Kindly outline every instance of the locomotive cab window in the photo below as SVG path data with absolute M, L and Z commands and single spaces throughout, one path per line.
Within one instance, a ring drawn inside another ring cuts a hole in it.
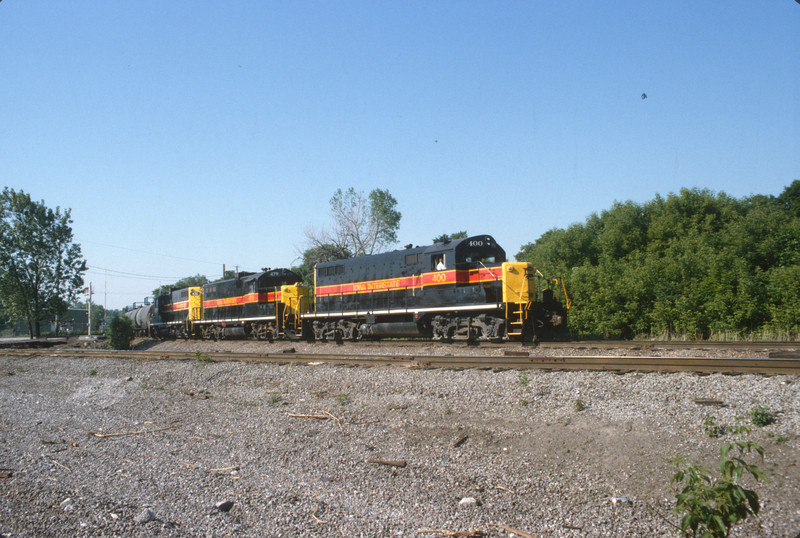
M 431 258 L 431 269 L 438 271 L 444 270 L 446 268 L 445 261 L 445 254 L 443 253 L 441 254 L 434 254 Z
M 501 248 L 486 241 L 476 240 L 470 240 L 456 249 L 456 263 L 459 265 L 466 264 L 470 267 L 479 267 L 483 266 L 496 265 L 506 261 L 505 251 Z
M 494 254 L 488 255 L 481 253 L 471 253 L 464 257 L 464 261 L 468 263 L 494 263 L 502 260 L 498 260 Z

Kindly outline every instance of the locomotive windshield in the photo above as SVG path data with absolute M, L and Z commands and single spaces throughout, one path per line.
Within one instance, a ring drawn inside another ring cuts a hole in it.
M 499 256 L 497 252 L 489 250 L 482 251 L 474 250 L 466 253 L 462 261 L 469 263 L 500 263 L 504 261 L 504 256 Z
M 495 243 L 491 237 L 487 236 L 480 236 L 467 239 L 461 242 L 456 248 L 456 264 L 469 264 L 473 266 L 488 265 L 496 265 L 506 261 L 505 252 L 502 248 Z

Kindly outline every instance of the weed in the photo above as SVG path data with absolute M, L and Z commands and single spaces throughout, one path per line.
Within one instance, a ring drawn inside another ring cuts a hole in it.
M 574 404 L 574 410 L 577 412 L 581 412 L 585 410 L 586 406 L 582 400 L 578 399 L 577 399 Z
M 529 383 L 529 377 L 528 373 L 523 371 L 519 375 L 519 384 L 523 387 L 527 387 Z
M 723 537 L 728 536 L 732 528 L 742 522 L 750 515 L 757 515 L 760 509 L 759 498 L 755 491 L 743 488 L 739 483 L 745 471 L 749 473 L 757 480 L 766 477 L 760 468 L 745 461 L 744 457 L 752 451 L 757 452 L 763 460 L 764 451 L 760 445 L 744 438 L 751 432 L 750 427 L 743 424 L 741 418 L 737 418 L 737 425 L 729 427 L 728 431 L 738 437 L 734 442 L 723 444 L 720 450 L 720 477 L 714 480 L 709 469 L 697 463 L 687 464 L 687 457 L 678 454 L 672 459 L 677 470 L 670 480 L 671 485 L 681 483 L 685 486 L 676 496 L 676 502 L 673 512 L 678 515 L 683 514 L 679 527 L 684 536 Z
M 270 395 L 269 404 L 270 406 L 274 406 L 278 404 L 282 401 L 282 396 L 278 393 L 273 393 Z
M 348 395 L 344 393 L 341 393 L 336 395 L 336 399 L 339 404 L 339 405 L 343 406 L 349 403 L 350 399 Z
M 754 425 L 762 427 L 774 423 L 776 420 L 775 414 L 770 411 L 767 407 L 763 406 L 757 406 L 750 411 L 750 417 L 751 421 Z
M 523 397 L 521 398 L 520 398 L 519 402 L 522 407 L 526 406 L 530 403 L 529 402 L 528 398 L 524 397 Z
M 447 415 L 451 415 L 453 412 L 453 410 L 449 407 L 445 409 L 444 414 Z
M 195 351 L 195 357 L 197 361 L 201 364 L 205 365 L 211 361 L 211 358 L 209 354 L 201 352 L 198 350 L 199 351 Z
M 725 434 L 726 428 L 725 426 L 721 426 L 716 423 L 716 418 L 712 415 L 706 415 L 703 425 L 704 426 L 704 430 L 707 436 L 713 438 L 717 438 Z
M 19 373 L 23 373 L 24 371 L 24 370 L 23 366 L 20 365 L 16 367 L 16 371 Z
M 97 370 L 93 368 L 89 370 L 88 375 L 91 376 L 95 376 L 97 374 Z
M 783 435 L 779 435 L 775 438 L 775 442 L 779 444 L 785 443 L 789 439 L 785 436 Z

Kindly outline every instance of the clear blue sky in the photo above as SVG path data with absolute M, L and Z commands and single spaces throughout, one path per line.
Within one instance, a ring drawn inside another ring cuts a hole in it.
M 0 177 L 2 185 L 27 192 L 52 207 L 72 208 L 75 235 L 91 268 L 87 276 L 110 309 L 139 301 L 155 287 L 198 272 L 218 278 L 224 264 L 246 270 L 289 265 L 305 247 L 304 228 L 328 224 L 328 201 L 336 188 L 389 189 L 403 214 L 398 244 L 428 244 L 435 235 L 463 230 L 492 234 L 511 256 L 552 227 L 565 227 L 624 200 L 643 202 L 689 186 L 735 195 L 778 194 L 800 174 L 800 4 L 793 0 L 673 2 L 413 1 L 71 1 L 5 0 L 0 3 Z

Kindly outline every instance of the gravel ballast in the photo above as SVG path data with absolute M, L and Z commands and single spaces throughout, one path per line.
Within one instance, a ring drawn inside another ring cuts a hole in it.
M 146 361 L 105 358 L 59 359 L 42 356 L 0 356 L 0 532 L 3 536 L 80 535 L 193 536 L 413 536 L 424 530 L 468 531 L 476 528 L 492 536 L 511 536 L 509 528 L 540 536 L 675 536 L 674 491 L 669 484 L 673 455 L 683 454 L 717 471 L 720 445 L 731 437 L 711 438 L 704 433 L 704 417 L 712 414 L 718 425 L 730 425 L 759 405 L 779 413 L 774 424 L 754 428 L 751 437 L 765 447 L 765 461 L 751 457 L 767 474 L 768 482 L 743 481 L 761 496 L 760 516 L 736 529 L 734 536 L 796 536 L 800 530 L 800 380 L 795 376 L 711 375 L 536 371 L 442 370 L 192 361 Z

